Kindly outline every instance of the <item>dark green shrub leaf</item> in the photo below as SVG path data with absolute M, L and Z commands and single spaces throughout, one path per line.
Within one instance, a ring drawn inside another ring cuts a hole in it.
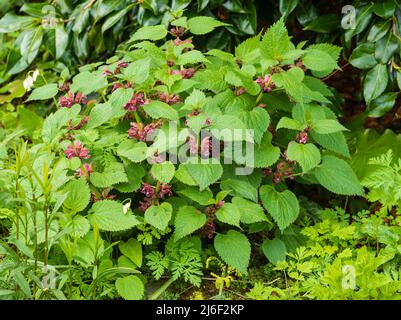
M 276 265 L 278 262 L 285 261 L 287 250 L 286 246 L 285 245 L 280 239 L 276 238 L 272 240 L 265 240 L 261 246 L 261 248 L 263 252 L 270 262 Z
M 123 208 L 122 204 L 116 201 L 108 200 L 102 200 L 95 203 L 92 207 L 91 211 L 93 212 L 92 219 L 92 223 L 96 223 L 100 230 L 107 231 L 117 231 L 126 230 L 132 228 L 140 223 L 130 210 L 127 214 L 124 214 Z
M 171 204 L 165 202 L 159 205 L 153 205 L 146 210 L 145 215 L 145 221 L 151 225 L 162 231 L 164 231 L 167 227 L 170 220 L 171 220 L 173 208 L 172 208 Z
M 142 281 L 136 276 L 132 275 L 117 279 L 115 284 L 117 291 L 121 297 L 122 297 L 126 300 L 141 300 L 144 294 L 144 285 Z
M 313 144 L 309 143 L 305 144 L 300 144 L 294 141 L 291 141 L 288 146 L 287 153 L 288 159 L 296 161 L 301 165 L 303 172 L 306 172 L 317 166 L 320 163 L 321 157 L 319 149 Z
M 276 191 L 272 186 L 265 185 L 260 188 L 260 197 L 264 206 L 282 231 L 291 224 L 295 221 L 298 216 L 299 212 L 299 206 L 298 201 L 295 195 L 291 191 L 287 190 L 280 192 Z
M 242 273 L 247 274 L 247 269 L 249 262 L 251 251 L 251 247 L 249 242 L 246 236 L 237 231 L 233 230 L 229 230 L 226 234 L 217 234 L 214 240 L 214 246 L 217 252 L 224 262 L 231 266 L 235 268 Z
M 52 84 L 48 84 L 37 88 L 33 90 L 27 101 L 40 100 L 46 100 L 51 98 L 55 96 L 58 92 L 58 88 L 57 84 L 53 83 Z
M 205 224 L 207 219 L 206 215 L 198 210 L 194 207 L 190 206 L 181 207 L 177 213 L 174 224 L 175 228 L 174 235 L 174 240 L 177 241 L 182 238 L 188 235 L 201 228 Z
M 320 184 L 330 191 L 334 193 L 346 195 L 363 195 L 363 190 L 361 185 L 351 167 L 344 160 L 331 156 L 326 155 L 322 157 L 322 164 L 315 168 L 313 172 L 316 178 Z

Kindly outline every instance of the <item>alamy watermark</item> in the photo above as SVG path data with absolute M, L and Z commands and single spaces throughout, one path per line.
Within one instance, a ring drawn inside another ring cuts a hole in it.
M 342 28 L 347 30 L 356 28 L 356 10 L 354 6 L 350 5 L 343 6 L 341 12 L 343 15 L 341 22 L 341 26 Z
M 342 281 L 342 288 L 345 289 L 350 289 L 355 290 L 356 288 L 356 276 L 355 267 L 351 265 L 344 265 L 342 268 L 342 272 L 343 276 Z

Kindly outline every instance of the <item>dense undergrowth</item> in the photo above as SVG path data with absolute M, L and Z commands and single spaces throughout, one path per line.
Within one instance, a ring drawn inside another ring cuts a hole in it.
M 400 270 L 401 140 L 396 130 L 399 86 L 399 21 L 400 6 L 387 2 L 372 5 L 357 2 L 356 29 L 344 32 L 330 15 L 318 11 L 328 9 L 305 1 L 281 1 L 273 12 L 284 17 L 259 32 L 256 21 L 257 2 L 242 6 L 235 1 L 222 4 L 217 1 L 190 1 L 161 6 L 156 10 L 153 2 L 129 3 L 122 1 L 80 1 L 74 12 L 57 6 L 57 18 L 70 20 L 58 22 L 68 37 L 61 53 L 46 45 L 48 31 L 40 21 L 41 4 L 24 4 L 24 19 L 11 13 L 19 7 L 10 4 L 0 26 L 11 46 L 2 48 L 2 58 L 19 49 L 24 67 L 10 72 L 9 57 L 3 73 L 0 119 L 0 299 L 400 299 Z M 344 57 L 355 67 L 363 70 L 361 90 L 351 100 L 331 80 L 344 75 Z M 372 117 L 392 116 L 388 130 L 364 130 Z M 43 41 L 29 49 L 25 44 L 31 32 L 43 32 Z M 363 110 L 349 114 L 350 101 L 365 104 Z M 309 16 L 302 15 L 304 5 L 310 5 Z M 381 39 L 389 39 L 390 46 L 383 47 Z M 104 40 L 91 40 L 91 32 Z M 30 65 L 36 68 L 21 77 Z M 88 44 L 75 44 L 88 37 Z M 285 24 L 296 36 L 290 37 Z M 78 51 L 86 46 L 86 55 Z M 226 39 L 218 45 L 216 39 Z

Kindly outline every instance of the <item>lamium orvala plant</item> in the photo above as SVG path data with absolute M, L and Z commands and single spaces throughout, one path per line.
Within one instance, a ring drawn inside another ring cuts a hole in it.
M 204 270 L 203 255 L 214 256 L 237 275 L 247 275 L 251 256 L 263 252 L 270 261 L 286 252 L 292 241 L 289 233 L 304 213 L 299 199 L 305 189 L 317 192 L 323 187 L 335 195 L 363 196 L 363 189 L 348 163 L 349 151 L 343 132 L 347 130 L 339 121 L 331 108 L 332 91 L 321 79 L 336 70 L 340 48 L 330 44 L 292 43 L 282 20 L 278 21 L 266 31 L 244 41 L 231 53 L 215 49 L 203 53 L 194 47 L 193 36 L 213 33 L 227 25 L 210 17 L 200 16 L 191 18 L 182 17 L 161 25 L 142 27 L 131 36 L 129 50 L 120 52 L 105 62 L 85 65 L 73 79 L 60 87 L 53 82 L 33 90 L 28 100 L 55 99 L 59 108 L 45 119 L 38 143 L 22 142 L 2 156 L 0 179 L 2 200 L 5 204 L 0 216 L 11 228 L 5 241 L 0 242 L 0 266 L 7 262 L 17 266 L 9 271 L 8 294 L 36 298 L 44 297 L 154 299 L 177 278 L 199 287 Z M 144 293 L 149 274 L 156 280 L 167 279 L 155 293 Z

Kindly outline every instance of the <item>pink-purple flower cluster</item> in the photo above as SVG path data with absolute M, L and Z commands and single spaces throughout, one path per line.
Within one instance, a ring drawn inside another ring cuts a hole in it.
M 134 94 L 129 102 L 125 104 L 124 109 L 128 110 L 129 111 L 136 111 L 139 107 L 149 103 L 150 101 L 150 100 L 145 98 L 145 96 L 143 92 L 137 92 L 139 93 L 134 93 Z
M 178 38 L 176 38 L 173 43 L 174 43 L 174 46 L 179 46 L 184 44 L 188 44 L 192 43 L 192 39 L 188 39 L 182 40 Z
M 132 122 L 130 123 L 131 127 L 128 131 L 128 136 L 131 138 L 136 139 L 140 141 L 147 141 L 150 137 L 152 133 L 156 130 L 159 125 L 159 123 L 151 123 L 145 126 L 146 127 L 140 127 L 137 122 Z
M 171 197 L 173 194 L 171 189 L 171 185 L 167 184 L 161 184 L 161 185 L 157 194 L 156 193 L 156 188 L 151 185 L 147 183 L 143 183 L 141 190 L 141 191 L 145 196 L 142 202 L 141 200 L 139 209 L 143 212 L 145 212 L 152 204 L 153 200 L 158 199 L 163 199 L 169 197 Z
M 293 169 L 294 169 L 292 165 L 294 162 L 288 160 L 285 156 L 284 161 L 279 162 L 276 166 L 276 170 L 274 172 L 271 168 L 267 168 L 263 170 L 264 177 L 265 176 L 273 176 L 273 182 L 276 183 L 280 183 L 283 179 L 288 178 L 292 180 L 294 179 L 293 173 L 294 175 Z
M 188 79 L 193 77 L 196 71 L 194 68 L 183 68 L 185 69 L 177 70 L 172 70 L 171 73 L 172 75 L 179 74 L 184 78 L 182 79 Z
M 223 206 L 225 202 L 221 199 L 216 205 L 212 205 L 207 207 L 205 211 L 207 215 L 207 222 L 205 226 L 203 228 L 203 233 L 206 234 L 209 239 L 213 238 L 216 232 L 215 214 L 217 210 Z
M 68 159 L 70 159 L 74 157 L 78 157 L 81 159 L 87 159 L 90 157 L 89 150 L 88 148 L 84 147 L 82 143 L 78 140 L 73 143 L 74 144 L 69 145 L 65 151 L 64 152 Z
M 79 92 L 78 92 L 75 96 L 73 92 L 69 91 L 68 90 L 67 96 L 64 96 L 60 97 L 59 102 L 60 107 L 72 108 L 71 107 L 75 104 L 87 105 L 87 100 L 86 96 Z
M 68 126 L 68 130 L 78 130 L 80 129 L 87 124 L 90 118 L 89 116 L 84 116 L 80 122 L 81 123 L 79 123 L 75 126 L 72 125 L 72 121 L 70 121 Z
M 274 83 L 271 81 L 271 77 L 270 75 L 266 75 L 263 77 L 264 76 L 259 76 L 255 81 L 261 88 L 263 92 L 271 92 L 275 87 Z
M 83 171 L 82 168 L 78 168 L 75 173 L 75 176 L 80 177 L 84 176 L 88 176 L 93 172 L 93 168 L 92 167 L 89 163 L 87 163 L 83 164 Z
M 166 103 L 170 105 L 171 105 L 182 102 L 181 101 L 181 99 L 178 95 L 174 94 L 169 94 L 161 92 L 158 95 L 158 99 L 161 101 Z
M 298 143 L 302 144 L 306 144 L 308 141 L 308 134 L 305 130 L 301 132 L 300 132 L 297 137 L 296 139 Z
M 185 32 L 185 28 L 181 26 L 179 27 L 174 27 L 170 29 L 170 32 L 175 36 L 178 38 L 182 36 Z
M 103 76 L 107 77 L 109 76 L 113 76 L 121 73 L 121 69 L 124 68 L 128 67 L 129 64 L 128 63 L 123 61 L 119 61 L 118 65 L 117 66 L 113 72 L 107 69 L 103 71 Z
M 130 82 L 128 82 L 124 84 L 119 83 L 115 83 L 112 88 L 112 92 L 113 92 L 118 89 L 121 88 L 130 88 L 132 87 L 132 83 Z

